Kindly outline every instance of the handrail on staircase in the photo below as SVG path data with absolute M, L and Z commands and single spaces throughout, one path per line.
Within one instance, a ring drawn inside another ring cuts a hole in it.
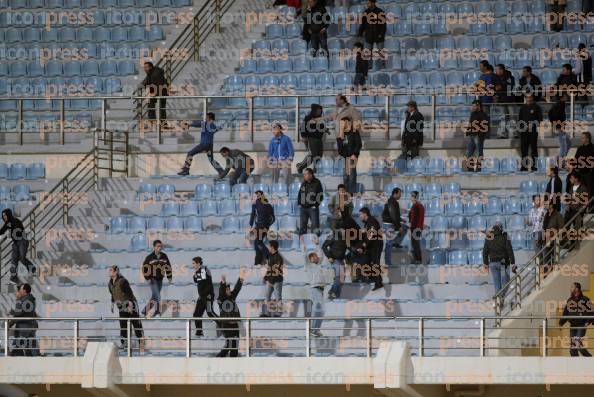
M 548 264 L 560 264 L 562 249 L 566 249 L 566 253 L 572 250 L 578 246 L 580 240 L 576 239 L 564 242 L 558 234 L 555 239 L 547 242 L 523 267 L 519 268 L 506 284 L 494 295 L 493 300 L 495 304 L 495 313 L 498 317 L 506 315 L 514 309 L 520 307 L 524 298 L 534 291 L 540 289 L 541 285 L 541 280 L 544 276 L 548 265 L 553 271 L 555 267 Z M 591 197 L 585 205 L 576 212 L 565 224 L 566 231 L 569 225 L 577 229 L 574 225 L 576 220 L 581 217 L 583 219 L 594 202 L 594 197 Z M 583 230 L 588 226 L 594 225 L 594 217 L 590 217 L 584 224 L 577 226 Z

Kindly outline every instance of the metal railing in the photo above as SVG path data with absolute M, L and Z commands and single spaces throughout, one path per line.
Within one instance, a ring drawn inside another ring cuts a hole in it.
M 229 338 L 231 351 L 245 357 L 260 356 L 278 356 L 301 357 L 335 356 L 373 357 L 383 341 L 405 341 L 415 356 L 471 356 L 480 357 L 493 355 L 528 356 L 547 356 L 564 354 L 574 347 L 559 323 L 560 319 L 580 321 L 573 329 L 586 329 L 585 321 L 593 321 L 594 317 L 581 316 L 511 317 L 505 318 L 525 321 L 524 325 L 504 328 L 509 333 L 496 335 L 492 332 L 503 329 L 497 324 L 501 317 L 304 317 L 270 318 L 250 317 L 226 319 L 203 318 L 205 336 L 194 336 L 194 318 L 119 318 L 115 317 L 93 318 L 0 318 L 4 325 L 4 335 L 1 341 L 5 355 L 81 356 L 89 342 L 114 342 L 128 356 L 148 354 L 185 357 L 212 356 L 222 350 L 226 342 L 223 338 Z M 584 348 L 594 347 L 593 338 L 584 336 L 580 341 Z M 230 320 L 237 326 L 229 326 Z
M 562 259 L 579 246 L 581 239 L 575 239 L 565 240 L 558 234 L 554 239 L 547 241 L 543 247 L 523 266 L 517 270 L 506 284 L 502 286 L 501 290 L 497 292 L 493 298 L 495 305 L 495 313 L 499 316 L 503 316 L 514 310 L 522 306 L 522 301 L 532 292 L 540 289 L 542 280 L 547 277 L 550 272 L 554 272 Z M 565 229 L 581 230 L 589 232 L 594 226 L 594 217 L 587 217 L 588 209 L 594 202 L 594 197 L 591 197 L 588 202 L 565 223 Z

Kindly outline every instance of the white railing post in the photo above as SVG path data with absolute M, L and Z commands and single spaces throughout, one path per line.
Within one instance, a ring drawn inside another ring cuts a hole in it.
M 424 357 L 424 320 L 421 316 L 418 321 L 418 342 L 419 344 L 418 349 L 418 353 L 420 357 Z
M 19 135 L 19 144 L 22 145 L 24 144 L 23 130 L 24 128 L 24 106 L 23 99 L 19 99 L 18 102 L 18 117 L 17 119 L 18 123 L 17 128 Z
M 246 328 L 245 340 L 246 344 L 246 357 L 250 357 L 251 353 L 251 347 L 250 342 L 251 344 L 251 319 L 247 319 Z
M 372 357 L 372 350 L 373 346 L 372 341 L 372 329 L 371 318 L 366 319 L 366 332 L 367 340 L 366 347 L 367 357 Z
M 480 338 L 479 336 L 480 344 L 480 356 L 483 357 L 485 356 L 485 319 L 481 317 L 480 322 Z
M 129 318 L 127 321 L 127 356 L 130 357 L 132 356 L 131 341 L 131 321 Z
M 186 325 L 186 357 L 189 358 L 191 357 L 191 320 L 187 320 Z
M 254 111 L 253 96 L 249 96 L 248 107 L 249 107 L 248 112 L 249 110 L 248 119 L 249 129 L 251 137 L 251 141 L 253 144 L 254 140 Z
M 436 139 L 436 96 L 434 92 L 431 97 L 431 121 L 432 119 L 431 126 L 432 140 L 435 141 Z
M 156 108 L 157 132 L 157 140 L 158 144 L 162 144 L 162 138 L 161 121 L 160 112 L 161 108 L 160 103 L 160 99 L 157 99 L 156 106 L 155 110 Z M 160 91 L 159 94 L 160 96 Z
M 63 145 L 65 144 L 65 100 L 63 97 L 60 101 L 60 144 Z
M 305 338 L 306 344 L 306 357 L 310 357 L 311 353 L 310 336 L 310 331 L 311 327 L 310 320 L 308 317 L 305 321 L 306 323 L 305 332 L 306 330 L 306 340 Z
M 547 320 L 545 317 L 542 322 L 542 356 L 545 357 L 547 356 L 547 341 L 548 337 L 547 332 Z
M 10 321 L 6 320 L 4 322 L 4 354 L 5 356 L 9 356 L 9 322 Z
M 295 96 L 295 138 L 298 143 L 300 140 L 299 128 L 300 122 L 300 104 L 299 102 L 300 98 L 299 96 Z
M 73 353 L 74 357 L 77 357 L 78 355 L 78 349 L 79 329 L 79 320 L 75 320 L 74 325 L 74 334 L 73 349 Z

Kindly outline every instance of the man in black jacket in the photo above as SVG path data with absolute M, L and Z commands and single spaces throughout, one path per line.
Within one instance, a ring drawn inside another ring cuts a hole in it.
M 252 209 L 249 222 L 250 226 L 250 237 L 254 239 L 254 246 L 255 254 L 254 265 L 257 266 L 263 265 L 265 260 L 268 258 L 268 251 L 264 243 L 264 239 L 267 238 L 269 228 L 275 221 L 274 208 L 268 201 L 263 191 L 256 191 L 252 203 Z
M 118 266 L 113 265 L 109 269 L 109 275 L 110 279 L 108 283 L 108 288 L 111 298 L 111 311 L 114 312 L 114 304 L 117 309 L 119 318 L 121 342 L 121 348 L 126 348 L 128 337 L 128 319 L 132 319 L 130 323 L 131 330 L 133 328 L 136 336 L 139 340 L 139 348 L 141 353 L 144 353 L 144 349 L 145 345 L 143 335 L 143 328 L 141 322 L 138 318 L 140 317 L 138 311 L 138 303 L 127 279 L 121 275 Z
M 307 167 L 312 167 L 316 172 L 316 167 L 317 161 L 321 159 L 323 155 L 323 140 L 327 130 L 324 122 L 319 120 L 313 120 L 321 117 L 323 112 L 322 106 L 318 104 L 312 104 L 310 113 L 305 118 L 301 130 L 301 135 L 308 151 L 306 156 L 303 161 L 297 164 L 297 169 L 300 174 Z
M 578 215 L 581 209 L 585 207 L 589 199 L 588 189 L 581 180 L 581 176 L 576 172 L 570 173 L 570 181 L 572 188 L 571 195 L 567 203 L 564 217 L 564 221 L 566 229 L 570 229 L 578 230 L 582 228 L 583 224 L 583 212 Z M 573 222 L 569 222 L 573 219 Z
M 353 194 L 357 193 L 357 165 L 358 159 L 362 145 L 360 134 L 354 127 L 353 121 L 350 118 L 346 117 L 341 120 L 341 132 L 337 137 L 337 147 L 339 155 L 343 157 L 345 161 L 343 177 L 343 181 L 349 193 Z
M 307 233 L 308 226 L 308 222 L 311 222 L 311 231 L 319 236 L 320 234 L 319 207 L 324 199 L 322 183 L 314 175 L 312 168 L 306 168 L 304 172 L 304 180 L 300 187 L 298 194 L 297 202 L 300 210 L 300 220 L 299 235 L 303 238 L 302 236 Z
M 524 96 L 531 94 L 534 95 L 536 101 L 540 101 L 542 97 L 542 91 L 543 89 L 541 80 L 537 76 L 532 73 L 532 69 L 529 65 L 522 68 L 521 77 L 519 80 L 519 84 L 520 92 L 517 96 L 519 101 L 523 101 Z
M 197 286 L 198 292 L 198 297 L 193 314 L 194 318 L 201 318 L 206 310 L 208 317 L 214 318 L 217 317 L 214 311 L 213 304 L 215 299 L 211 273 L 209 269 L 204 265 L 201 257 L 194 257 L 192 260 L 195 271 L 193 279 Z M 195 334 L 198 338 L 203 336 L 202 324 L 202 320 L 195 320 Z
M 594 307 L 590 299 L 583 295 L 580 283 L 575 282 L 572 285 L 569 298 L 563 311 L 563 317 L 590 317 L 585 319 L 577 318 L 562 318 L 558 321 L 561 328 L 568 321 L 570 325 L 570 335 L 571 341 L 570 356 L 578 356 L 580 354 L 585 357 L 591 357 L 590 353 L 583 345 L 582 337 L 585 337 L 588 325 L 592 324 L 594 313 Z
M 551 167 L 549 170 L 549 176 L 550 178 L 547 184 L 545 194 L 547 197 L 549 202 L 554 206 L 557 211 L 560 211 L 561 207 L 561 196 L 563 193 L 563 184 L 561 179 L 558 175 L 559 171 L 558 167 Z
M 144 279 L 149 282 L 151 293 L 151 297 L 147 306 L 143 309 L 142 314 L 148 317 L 151 317 L 151 309 L 155 309 L 153 316 L 161 315 L 161 309 L 160 304 L 161 292 L 163 284 L 164 274 L 171 284 L 172 280 L 172 267 L 167 255 L 162 250 L 163 245 L 160 239 L 153 242 L 153 252 L 146 257 L 142 265 L 143 275 Z
M 530 163 L 532 171 L 537 171 L 536 160 L 538 153 L 537 145 L 538 135 L 538 129 L 543 119 L 542 111 L 539 105 L 535 103 L 535 99 L 533 95 L 527 95 L 525 104 L 521 106 L 518 118 L 517 130 L 520 136 L 521 144 L 521 167 L 520 171 L 527 171 L 528 169 L 527 165 Z M 528 154 L 530 148 L 531 164 Z
M 27 257 L 27 253 L 29 242 L 27 238 L 23 224 L 20 219 L 16 218 L 10 209 L 4 209 L 2 212 L 2 219 L 5 223 L 0 230 L 0 235 L 4 235 L 8 231 L 12 241 L 12 248 L 10 274 L 10 282 L 14 284 L 19 284 L 18 273 L 18 265 L 19 261 L 23 263 L 31 275 L 36 274 L 36 267 Z
M 423 144 L 423 138 L 424 118 L 422 114 L 418 111 L 418 107 L 416 101 L 409 101 L 407 104 L 407 113 L 404 124 L 404 129 L 402 133 L 402 153 L 400 157 L 404 159 L 417 157 L 419 154 L 419 149 Z
M 15 328 L 14 335 L 14 347 L 9 355 L 13 356 L 38 356 L 39 352 L 36 337 L 36 333 L 38 326 L 38 322 L 33 318 L 37 318 L 36 307 L 36 302 L 35 298 L 31 293 L 31 287 L 28 283 L 17 286 L 15 308 L 10 311 L 10 316 L 14 318 L 32 318 L 32 320 L 22 320 L 10 319 L 8 326 Z
M 559 146 L 559 161 L 562 161 L 566 156 L 570 148 L 571 141 L 566 132 L 566 109 L 565 111 L 567 96 L 563 95 L 558 100 L 549 110 L 548 114 L 553 134 L 558 136 Z
M 380 264 L 381 255 L 383 247 L 383 235 L 378 221 L 371 214 L 369 208 L 364 207 L 359 210 L 359 216 L 363 224 L 363 237 L 364 241 L 363 245 L 368 255 L 370 272 L 369 275 L 369 279 L 374 282 L 373 292 L 383 287 L 382 272 Z
M 387 27 L 387 21 L 385 12 L 376 5 L 376 0 L 367 0 L 367 9 L 364 11 L 361 24 L 359 28 L 357 36 L 365 38 L 365 47 L 369 52 L 370 57 L 369 64 L 369 69 L 373 68 L 373 58 L 372 54 L 374 45 L 380 53 L 384 48 L 384 44 Z M 385 61 L 382 54 L 380 54 L 381 60 L 380 68 L 385 68 Z
M 581 180 L 588 188 L 588 191 L 591 198 L 594 194 L 594 145 L 592 142 L 591 133 L 588 131 L 584 131 L 581 136 L 581 144 L 576 151 L 574 168 L 576 172 L 580 174 Z
M 587 87 L 591 84 L 592 80 L 592 58 L 583 42 L 578 45 L 578 55 L 576 61 L 576 65 L 574 69 L 574 73 L 576 76 L 577 81 L 580 87 Z M 584 106 L 588 102 L 588 98 L 587 94 L 582 96 L 577 96 L 577 101 L 584 102 Z M 590 2 L 594 5 L 594 0 Z
M 154 66 L 152 62 L 144 62 L 144 69 L 146 76 L 142 83 L 145 88 L 145 95 L 150 96 L 168 96 L 168 85 L 164 71 L 161 67 Z M 155 107 L 158 99 L 150 99 L 148 106 L 148 118 L 152 120 L 156 120 L 156 112 Z M 160 115 L 159 117 L 161 121 L 166 119 L 166 98 L 161 98 L 159 101 L 159 109 Z
M 511 243 L 507 234 L 503 230 L 501 223 L 496 223 L 493 227 L 487 234 L 482 253 L 485 270 L 491 272 L 496 294 L 501 290 L 502 286 L 507 284 L 510 278 L 509 268 L 510 264 L 515 273 L 515 258 Z
M 497 134 L 497 138 L 506 139 L 512 135 L 512 115 L 514 112 L 514 107 L 515 98 L 512 93 L 512 92 L 515 87 L 515 80 L 511 72 L 505 68 L 505 64 L 497 64 L 495 68 L 495 78 L 494 76 L 495 93 L 494 102 L 503 110 L 504 116 L 503 124 L 500 126 Z
M 219 178 L 224 178 L 225 176 L 229 176 L 229 185 L 233 186 L 238 183 L 246 183 L 248 177 L 250 176 L 254 169 L 254 163 L 253 159 L 242 151 L 237 149 L 230 149 L 227 147 L 222 147 L 219 152 L 226 161 L 226 167 L 224 170 L 220 170 L 219 174 Z
M 406 225 L 401 220 L 401 212 L 398 199 L 399 201 L 402 193 L 400 188 L 397 187 L 392 190 L 391 195 L 385 204 L 382 214 L 382 218 L 385 244 L 385 265 L 388 267 L 392 266 L 392 247 L 401 248 L 401 243 L 406 235 L 407 229 Z
M 325 56 L 328 57 L 327 34 L 327 29 L 331 22 L 331 18 L 323 4 L 318 0 L 308 0 L 307 12 L 303 15 L 304 23 L 302 36 L 307 43 L 313 57 L 317 56 L 321 47 L 325 52 Z
M 282 256 L 279 252 L 279 245 L 278 241 L 274 240 L 269 242 L 268 250 L 269 254 L 267 262 L 267 266 L 266 273 L 263 279 L 266 286 L 266 300 L 262 308 L 262 312 L 261 317 L 282 317 L 282 294 L 284 267 L 284 260 Z M 274 301 L 270 300 L 274 292 L 275 297 Z
M 218 300 L 219 308 L 219 316 L 222 318 L 237 318 L 241 316 L 236 299 L 242 287 L 244 279 L 239 277 L 232 291 L 224 276 L 222 275 L 219 290 Z M 226 340 L 225 346 L 217 355 L 217 357 L 237 357 L 239 352 L 239 336 L 240 338 L 239 323 L 237 320 L 220 320 L 218 324 Z
M 576 90 L 578 83 L 576 75 L 573 72 L 571 64 L 568 63 L 563 65 L 561 73 L 558 77 L 556 84 L 557 94 L 557 98 L 558 98 L 564 95 L 569 95 L 571 90 Z
M 468 171 L 480 171 L 481 163 L 484 157 L 484 152 L 483 150 L 485 138 L 489 136 L 489 128 L 490 120 L 488 115 L 482 110 L 482 106 L 480 100 L 474 100 L 472 104 L 471 112 L 468 127 L 467 125 L 466 133 L 469 138 L 466 156 L 467 156 L 466 165 Z M 478 157 L 473 157 L 476 150 Z
M 346 231 L 346 227 L 348 227 L 348 221 L 344 218 L 351 215 L 343 212 L 343 209 L 337 209 L 337 218 L 333 224 L 331 233 L 322 246 L 322 250 L 333 268 L 334 272 L 334 276 L 333 283 L 329 292 L 328 297 L 330 299 L 336 299 L 340 298 L 342 285 L 344 283 L 345 273 L 345 261 L 347 248 Z

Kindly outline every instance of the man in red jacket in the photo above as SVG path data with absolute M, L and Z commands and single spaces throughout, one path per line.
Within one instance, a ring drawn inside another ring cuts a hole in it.
M 411 194 L 411 207 L 409 211 L 409 219 L 411 235 L 411 241 L 413 260 L 415 264 L 422 264 L 421 242 L 424 225 L 425 209 L 418 199 L 419 192 L 414 190 Z

